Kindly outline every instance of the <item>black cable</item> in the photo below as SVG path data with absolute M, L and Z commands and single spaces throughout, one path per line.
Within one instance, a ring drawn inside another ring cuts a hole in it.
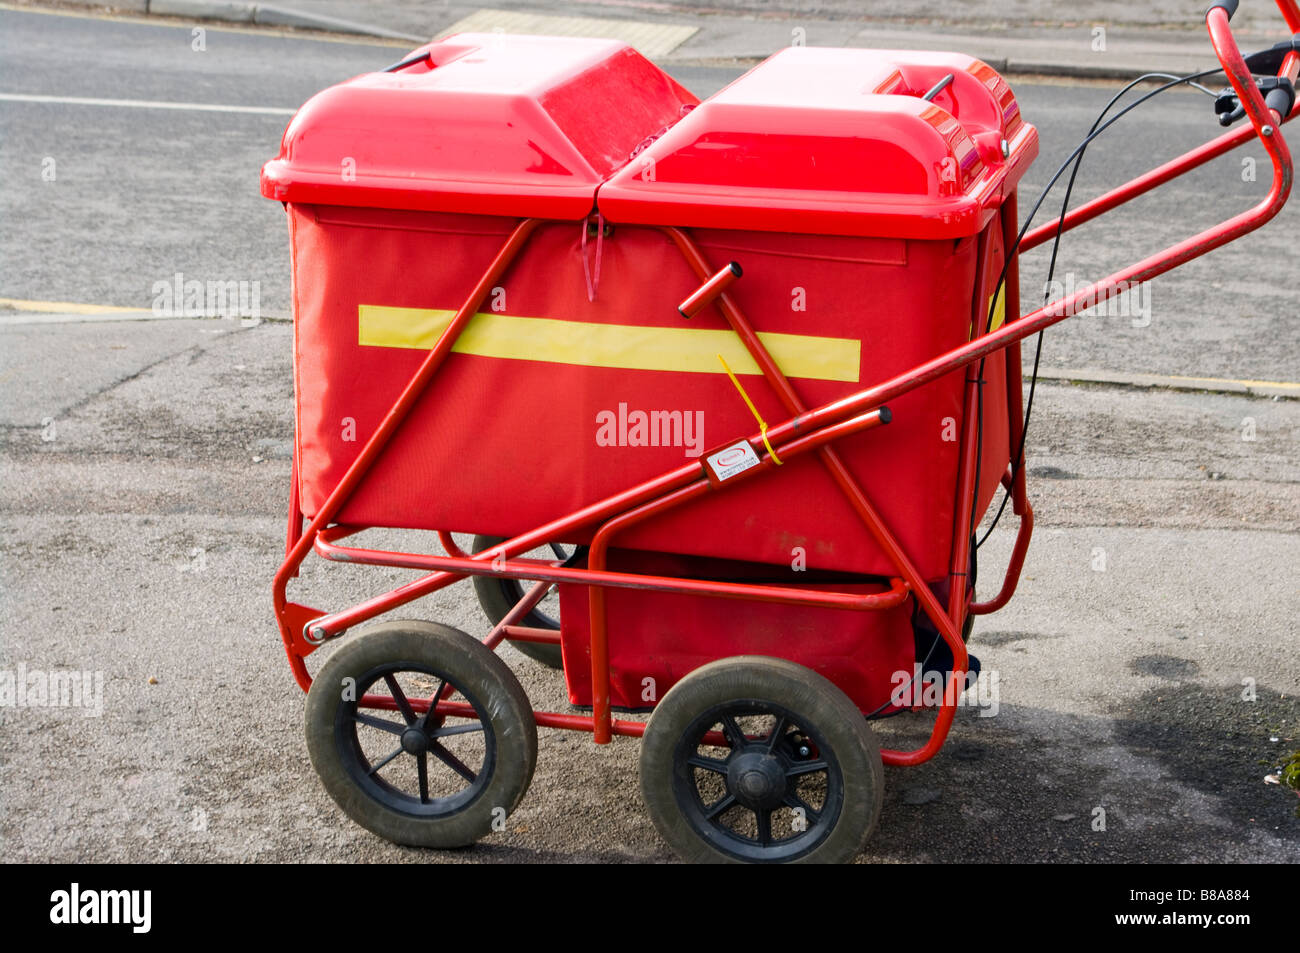
M 1091 142 L 1126 114 L 1161 93 L 1180 85 L 1189 85 L 1211 96 L 1217 94 L 1195 81 L 1222 72 L 1221 67 L 1179 77 L 1164 73 L 1147 73 L 1134 79 L 1116 93 L 1099 114 L 1088 134 L 1064 161 L 1046 185 L 1027 217 L 1004 261 L 986 319 L 985 334 L 989 332 L 1010 263 L 1017 254 L 1030 225 L 1050 192 L 1066 169 L 1073 163 L 1073 168 L 1058 217 L 1044 294 L 1046 304 L 1058 254 L 1069 202 L 1083 156 Z M 1037 336 L 1034 363 L 1019 445 L 1012 462 L 1013 482 L 1022 460 L 1038 377 L 1042 348 L 1043 330 Z M 980 465 L 982 460 L 983 374 L 985 358 L 981 358 L 977 379 L 977 415 L 976 475 L 971 511 L 972 527 L 979 494 Z M 1128 92 L 1140 83 L 1157 78 L 1165 78 L 1170 80 L 1127 106 L 1109 121 L 1099 125 L 1112 107 Z M 1012 493 L 1007 488 L 990 527 L 972 548 L 972 558 L 996 526 Z M 920 669 L 904 687 L 910 687 L 924 671 L 942 636 L 938 631 L 921 664 Z M 893 704 L 892 699 L 865 717 L 874 717 Z
M 911 706 L 896 703 L 894 699 L 896 695 L 900 700 L 909 696 L 902 694 L 905 690 L 910 694 L 912 687 L 925 673 L 925 668 L 936 649 L 941 638 L 937 632 L 935 638 L 921 663 L 919 668 L 914 669 L 912 677 L 895 692 L 891 692 L 889 700 L 882 704 L 878 708 L 864 716 L 868 720 L 875 718 L 891 706 L 899 709 L 894 714 L 909 710 Z M 913 614 L 912 625 L 915 630 L 919 608 L 918 603 L 913 599 Z
M 1017 235 L 1011 250 L 1006 254 L 986 320 L 985 334 L 989 333 L 1010 264 L 1015 258 L 1033 220 L 1048 195 L 1067 168 L 1073 166 L 1062 204 L 1053 244 L 1044 294 L 1044 304 L 1048 303 L 1050 285 L 1054 274 L 1069 201 L 1083 157 L 1092 141 L 1129 112 L 1159 94 L 1180 85 L 1190 85 L 1209 95 L 1216 95 L 1196 80 L 1222 72 L 1220 67 L 1180 77 L 1158 72 L 1144 74 L 1131 81 L 1112 97 L 1093 123 L 1089 133 L 1065 160 L 1046 185 Z M 1012 460 L 1012 479 L 1016 478 L 1022 460 L 1038 377 L 1044 331 L 1039 331 L 1037 338 L 1031 382 L 1018 449 Z M 985 358 L 981 358 L 978 372 L 977 429 L 976 466 L 974 496 L 971 503 L 971 521 L 973 526 L 978 504 L 982 457 L 983 377 Z M 1120 99 L 1138 84 L 1158 77 L 1170 80 L 1131 103 L 1103 125 L 1102 120 Z M 1011 495 L 1010 489 L 1005 489 L 1001 503 L 988 529 L 976 543 L 975 548 L 981 547 L 998 523 Z
M 1064 227 L 1064 221 L 1079 167 L 1089 144 L 1127 113 L 1157 95 L 1179 85 L 1189 84 L 1210 95 L 1216 94 L 1194 81 L 1221 71 L 1216 69 L 1178 77 L 1163 73 L 1147 73 L 1131 81 L 1112 97 L 1093 123 L 1089 133 L 1065 160 L 1046 185 L 1027 217 L 1010 250 L 1004 254 L 1004 262 L 986 318 L 985 334 L 989 333 L 1010 264 L 1014 260 L 1034 218 L 1065 170 L 1073 164 L 1073 168 L 1059 214 L 1044 295 L 1046 305 Z M 975 511 L 978 505 L 982 450 L 983 394 L 985 358 L 980 359 L 976 378 L 977 388 L 977 430 L 975 479 L 970 519 L 974 531 Z M 1013 481 L 1022 459 L 1038 376 L 1043 337 L 1041 330 L 1037 337 L 1033 371 L 1018 450 L 1012 461 Z M 1127 106 L 1109 121 L 1101 124 L 1106 115 L 1121 98 L 1138 84 L 1154 78 L 1169 78 L 1169 82 L 1151 91 Z M 972 548 L 972 558 L 996 526 L 1011 496 L 1010 489 L 1004 491 L 1003 499 L 990 527 Z M 938 631 L 921 664 L 921 671 L 914 674 L 905 687 L 910 687 L 924 671 L 942 636 Z M 882 705 L 866 717 L 874 717 L 891 705 L 892 701 Z
M 1086 148 L 1086 142 L 1075 158 L 1058 219 L 1058 226 L 1053 243 L 1047 278 L 1044 287 L 1044 305 L 1048 302 L 1050 285 L 1054 275 L 1060 243 L 1064 228 L 1064 221 L 1076 179 Z M 1036 338 L 1035 353 L 1030 387 L 1023 420 L 1021 438 L 1016 452 L 1012 459 L 1012 478 L 1016 476 L 1023 456 L 1028 426 L 1032 412 L 1041 357 L 1044 331 L 1040 331 Z M 1168 73 L 1154 72 L 1141 75 L 1118 91 L 1101 111 L 1090 129 L 1090 134 L 1096 131 L 1098 125 L 1114 105 L 1128 92 L 1141 82 L 1157 78 L 1176 80 L 1181 78 Z M 983 545 L 997 525 L 1011 496 L 1010 489 L 1005 489 L 997 512 L 986 531 L 975 544 L 976 549 Z M 1216 95 L 1213 91 L 1191 80 L 1188 84 L 1211 96 Z M 982 424 L 982 399 L 979 410 Z M 972 513 L 972 523 L 974 516 L 974 507 Z
M 1178 78 L 1151 91 L 1128 105 L 1116 115 L 1099 127 L 1095 125 L 1093 131 L 1075 148 L 1048 182 L 1021 229 L 1012 247 L 1013 253 L 1018 250 L 1033 220 L 1051 190 L 1073 160 L 1084 152 L 1091 143 L 1126 114 L 1155 96 L 1177 86 L 1221 72 L 1221 67 Z M 1009 265 L 1015 255 L 1007 254 L 994 296 L 990 304 L 986 326 L 986 333 L 991 322 Z M 1129 84 L 1140 82 L 1141 78 Z

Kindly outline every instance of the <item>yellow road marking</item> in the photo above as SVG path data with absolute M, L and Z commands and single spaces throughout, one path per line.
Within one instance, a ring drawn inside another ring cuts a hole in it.
M 150 309 L 143 307 L 128 307 L 39 300 L 31 300 L 0 298 L 0 308 L 9 308 L 14 310 L 55 313 L 78 314 L 127 313 L 146 311 Z
M 1149 377 L 1165 380 L 1197 383 L 1204 382 L 1215 384 L 1236 384 L 1249 387 L 1268 387 L 1300 391 L 1300 382 L 1282 382 L 1246 379 L 1227 379 L 1172 375 L 1142 375 Z
M 1276 381 L 1159 374 L 1139 372 L 1113 372 L 1092 368 L 1040 368 L 1039 379 L 1058 381 L 1075 381 L 1085 383 L 1143 387 L 1161 387 L 1186 390 L 1190 389 L 1226 393 L 1239 393 L 1238 389 L 1266 388 L 1280 391 L 1300 393 L 1300 382 Z M 1028 381 L 1028 371 L 1024 377 Z

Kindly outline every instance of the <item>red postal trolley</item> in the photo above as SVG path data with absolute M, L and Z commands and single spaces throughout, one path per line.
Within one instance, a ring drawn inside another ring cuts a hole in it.
M 293 673 L 307 694 L 306 733 L 311 759 L 328 792 L 357 823 L 400 844 L 462 846 L 500 827 L 526 794 L 537 756 L 537 726 L 642 738 L 641 787 L 654 824 L 679 854 L 694 860 L 845 861 L 859 853 L 882 810 L 882 764 L 913 765 L 935 756 L 951 727 L 958 699 L 944 692 L 927 743 L 915 750 L 879 750 L 869 720 L 919 706 L 907 692 L 923 669 L 964 690 L 975 669 L 964 643 L 974 616 L 999 610 L 1013 596 L 1033 527 L 1024 470 L 1020 340 L 1247 233 L 1274 217 L 1289 195 L 1293 166 L 1279 127 L 1292 116 L 1300 45 L 1294 40 L 1244 58 L 1228 28 L 1235 1 L 1208 11 L 1209 38 L 1231 85 L 1216 109 L 1250 122 L 1034 230 L 1018 230 L 1016 186 L 1037 153 L 1037 134 L 994 69 L 965 55 L 871 50 L 785 49 L 703 103 L 623 43 L 595 40 L 462 34 L 424 46 L 402 62 L 320 92 L 297 113 L 262 176 L 262 193 L 287 207 L 293 262 L 296 435 L 286 557 L 274 581 L 274 609 Z M 1272 189 L 1258 206 L 1056 302 L 1021 315 L 1016 256 L 1257 137 L 1273 162 Z M 329 612 L 287 600 L 287 589 L 311 550 L 328 560 L 416 570 L 415 579 L 350 607 Z M 974 597 L 972 533 L 1001 490 L 1020 524 L 1001 590 L 985 602 Z M 433 621 L 369 621 L 469 577 L 494 628 L 483 642 Z M 505 641 L 564 674 L 571 712 L 536 711 L 495 648 Z M 360 532 L 437 534 L 421 553 L 360 546 Z M 305 661 L 318 647 L 351 631 L 312 677 Z M 1290 31 L 1300 32 L 1296 0 L 1278 0 Z M 467 549 L 451 533 L 475 534 Z

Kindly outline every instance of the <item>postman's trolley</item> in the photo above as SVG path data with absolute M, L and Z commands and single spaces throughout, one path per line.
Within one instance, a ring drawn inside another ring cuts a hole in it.
M 1279 127 L 1292 113 L 1299 54 L 1293 41 L 1245 60 L 1228 29 L 1232 3 L 1208 11 L 1209 36 L 1247 124 L 1033 231 L 1018 230 L 1016 187 L 1038 150 L 1009 85 L 988 65 L 961 54 L 786 48 L 703 103 L 626 45 L 600 40 L 461 34 L 423 47 L 395 66 L 327 89 L 299 110 L 262 175 L 263 194 L 286 204 L 292 246 L 296 435 L 286 557 L 274 581 L 275 611 L 292 670 L 305 691 L 308 751 L 330 795 L 361 825 L 399 843 L 444 847 L 465 845 L 499 827 L 526 794 L 537 755 L 537 726 L 642 738 L 642 793 L 657 827 L 678 853 L 696 860 L 849 860 L 862 848 L 882 809 L 882 764 L 917 765 L 940 750 L 974 666 L 964 643 L 974 616 L 998 610 L 1014 594 L 1034 522 L 1025 489 L 1020 340 L 1254 229 L 1276 214 L 1290 193 L 1291 161 Z M 1274 163 L 1272 190 L 1257 207 L 1052 304 L 1021 314 L 1016 256 L 1256 137 Z M 325 611 L 286 598 L 310 550 L 331 561 L 415 570 L 411 581 L 347 608 Z M 1020 523 L 1004 581 L 992 599 L 975 597 L 972 531 L 1001 491 Z M 493 627 L 483 642 L 435 621 L 370 621 L 470 577 Z M 504 641 L 563 673 L 571 711 L 536 711 L 495 649 Z M 879 750 L 870 720 L 921 706 L 935 709 L 929 739 L 916 750 Z M 933 674 L 950 688 L 933 704 L 912 689 Z M 308 656 L 348 632 L 312 677 Z M 1291 31 L 1300 31 L 1295 0 L 1278 0 Z

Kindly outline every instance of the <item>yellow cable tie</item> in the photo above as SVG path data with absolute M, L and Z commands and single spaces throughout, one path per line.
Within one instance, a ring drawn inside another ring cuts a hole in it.
M 783 465 L 769 441 L 767 435 L 768 426 L 759 413 L 745 390 L 721 354 L 716 354 L 731 381 L 738 391 L 759 425 L 761 438 L 771 458 L 778 466 Z

